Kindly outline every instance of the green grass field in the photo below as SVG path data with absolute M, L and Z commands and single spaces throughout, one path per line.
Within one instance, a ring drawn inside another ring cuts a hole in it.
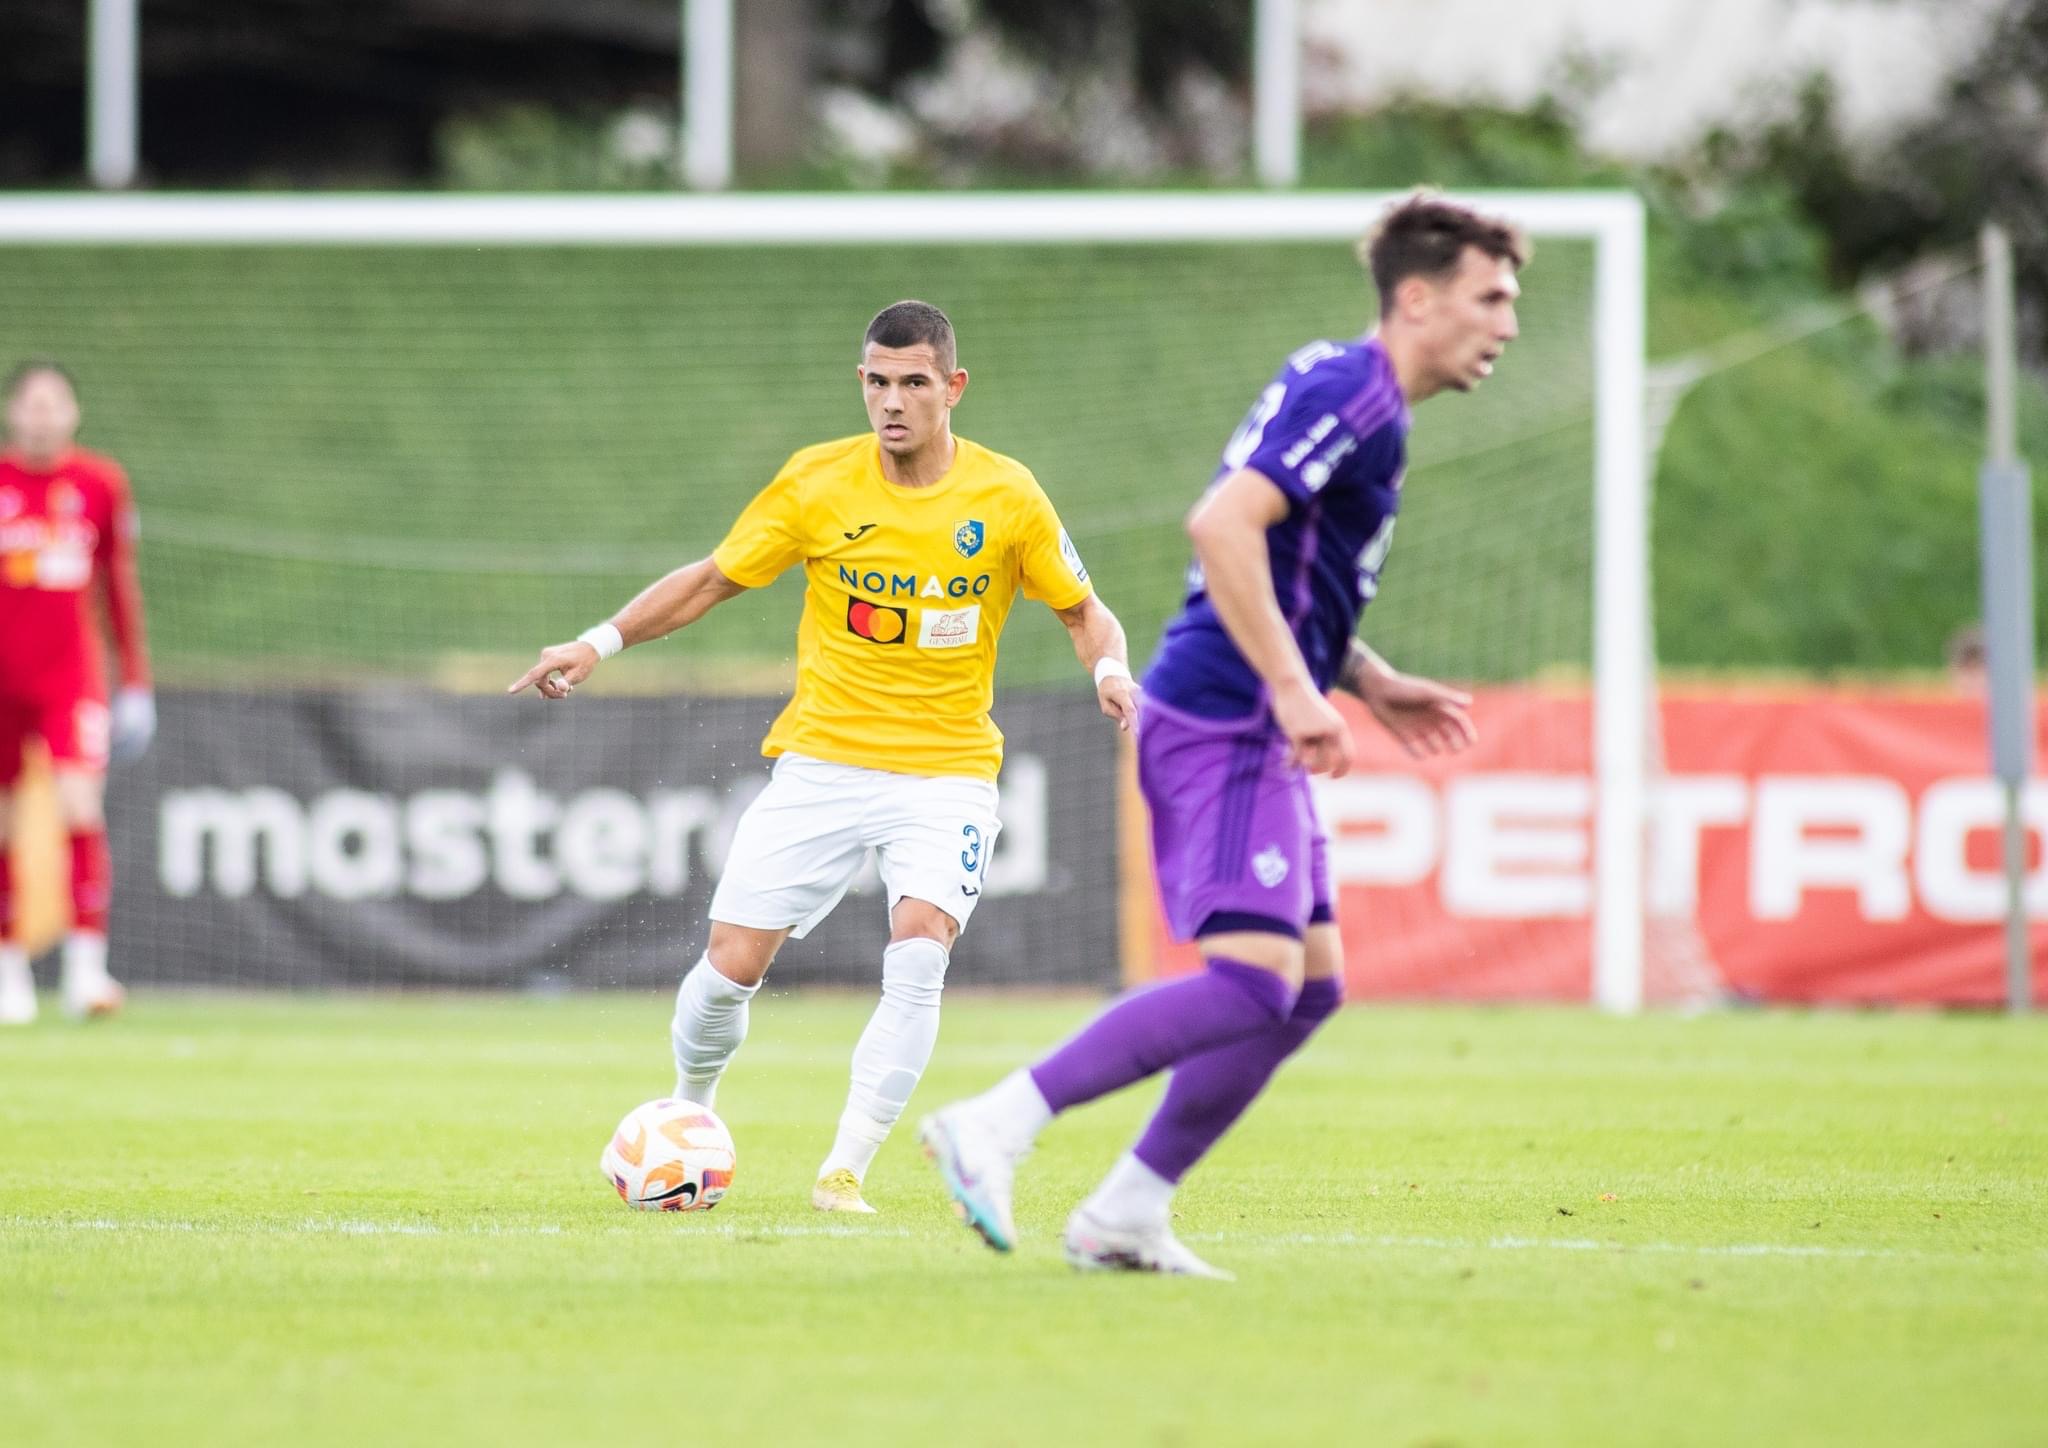
M 972 379 L 958 429 L 1035 467 L 1142 655 L 1176 601 L 1188 551 L 1179 525 L 1231 429 L 1289 348 L 1365 325 L 1370 298 L 1343 246 L 587 249 L 6 248 L 0 275 L 0 359 L 49 352 L 71 360 L 84 384 L 89 440 L 129 463 L 144 512 L 143 566 L 157 653 L 168 681 L 380 672 L 472 686 L 616 605 L 656 572 L 709 550 L 742 504 L 796 446 L 864 428 L 851 371 L 861 326 L 881 301 L 924 293 L 952 309 Z M 1842 326 L 1706 379 L 1674 416 L 1656 476 L 1652 564 L 1659 657 L 1681 667 L 1834 671 L 1937 668 L 1947 633 L 1976 612 L 1974 487 L 1983 427 L 1975 362 L 1907 361 L 1873 326 Z M 1485 681 L 1583 668 L 1590 654 L 1591 449 L 1588 248 L 1547 241 L 1524 277 L 1523 334 L 1485 389 L 1419 409 L 1400 535 L 1369 629 L 1391 657 L 1425 672 Z M 799 590 L 788 584 L 720 610 L 681 647 L 632 658 L 650 686 L 782 687 Z M 1652 356 L 1670 357 L 1796 320 L 1819 298 L 1701 283 L 1658 238 L 1649 309 Z M 1005 683 L 1069 682 L 1073 667 L 1065 632 L 1026 608 L 1004 642 Z M 2048 393 L 2026 387 L 2022 445 L 2037 458 L 2048 444 Z
M 562 999 L 140 997 L 126 1017 L 89 1030 L 46 1021 L 0 1038 L 0 1434 L 10 1444 L 735 1443 L 2040 1444 L 2048 1417 L 2040 1348 L 2048 1326 L 2048 1021 L 1965 1016 L 1756 1014 L 1618 1021 L 1566 1010 L 1350 1010 L 1332 1025 L 1184 1190 L 1179 1230 L 1239 1282 L 1077 1278 L 1057 1257 L 1058 1224 L 1138 1123 L 1149 1093 L 1096 1106 L 1054 1126 L 1021 1178 L 1022 1252 L 998 1259 L 956 1225 L 906 1133 L 885 1148 L 868 1185 L 884 1216 L 848 1223 L 814 1216 L 804 1196 L 837 1110 L 865 999 L 812 995 L 765 999 L 721 1103 L 742 1147 L 734 1195 L 703 1217 L 627 1213 L 596 1172 L 598 1151 L 623 1109 L 665 1087 L 665 1002 L 645 995 Z M 978 1087 L 1070 1027 L 1090 1003 L 961 995 L 918 1105 Z
M 331 676 L 336 669 L 446 678 L 451 657 L 492 655 L 487 675 L 613 610 L 653 575 L 710 551 L 741 508 L 797 447 L 867 429 L 854 372 L 862 330 L 877 307 L 907 294 L 940 300 L 955 318 L 971 385 L 954 419 L 961 434 L 1025 460 L 1045 485 L 1142 657 L 1178 600 L 1189 551 L 1180 525 L 1234 428 L 1287 353 L 1313 337 L 1356 335 L 1369 321 L 1371 292 L 1345 246 L 1252 246 L 556 249 L 6 248 L 0 273 L 0 357 L 47 352 L 73 361 L 86 397 L 88 441 L 128 463 L 144 517 L 143 571 L 156 649 L 168 680 L 201 683 L 222 672 Z M 1375 611 L 1377 635 L 1413 666 L 1470 678 L 1512 678 L 1590 658 L 1590 248 L 1556 242 L 1528 279 L 1516 376 L 1419 414 L 1395 588 Z M 779 688 L 802 590 L 788 582 L 721 609 L 679 649 L 648 651 L 630 665 L 692 688 L 730 688 L 766 665 Z M 1044 610 L 1029 608 L 1004 638 L 1004 683 L 1072 682 L 1071 642 Z

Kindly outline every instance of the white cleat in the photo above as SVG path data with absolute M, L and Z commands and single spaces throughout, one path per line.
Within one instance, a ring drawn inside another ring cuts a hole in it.
M 125 1001 L 125 988 L 110 976 L 102 975 L 97 978 L 76 983 L 67 978 L 62 987 L 63 1011 L 72 1020 L 84 1020 L 113 1015 L 121 1009 Z
M 34 1023 L 38 1013 L 38 1003 L 32 980 L 24 973 L 8 972 L 0 973 L 0 1026 L 25 1026 Z
M 1164 1220 L 1153 1227 L 1136 1230 L 1109 1227 L 1095 1219 L 1083 1206 L 1070 1215 L 1063 1242 L 1068 1263 L 1078 1271 L 1143 1272 L 1235 1281 L 1233 1274 L 1209 1265 L 1180 1242 Z
M 926 1117 L 920 1124 L 919 1137 L 925 1153 L 939 1171 L 961 1220 L 997 1252 L 1013 1252 L 1017 1238 L 1010 1204 L 1015 1166 L 1025 1153 L 1010 1146 L 966 1105 L 954 1105 Z

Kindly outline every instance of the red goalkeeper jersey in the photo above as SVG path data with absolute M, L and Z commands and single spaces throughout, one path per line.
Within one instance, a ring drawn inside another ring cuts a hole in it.
M 135 568 L 136 519 L 125 476 L 111 459 L 76 448 L 46 467 L 33 466 L 16 453 L 0 454 L 0 697 L 41 701 L 106 697 L 107 687 L 94 595 L 103 591 L 118 654 L 122 685 L 148 685 L 148 673 L 139 584 Z

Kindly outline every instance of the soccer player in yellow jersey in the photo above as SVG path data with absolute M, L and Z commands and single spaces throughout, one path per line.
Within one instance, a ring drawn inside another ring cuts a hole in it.
M 749 1004 L 784 939 L 806 934 L 836 906 L 872 848 L 878 853 L 892 928 L 882 964 L 882 1000 L 854 1050 L 849 1100 L 811 1196 L 817 1209 L 868 1212 L 860 1182 L 930 1059 L 950 949 L 979 901 L 996 835 L 1002 737 L 990 716 L 998 637 L 1019 589 L 1050 606 L 1071 634 L 1081 665 L 1093 674 L 1101 711 L 1128 730 L 1137 715 L 1122 626 L 1101 601 L 1046 495 L 1024 465 L 953 434 L 949 418 L 967 386 L 949 319 L 934 305 L 906 300 L 883 309 L 868 326 L 858 373 L 872 432 L 799 450 L 749 506 L 711 556 L 668 574 L 576 641 L 550 646 L 511 688 L 561 700 L 619 648 L 661 637 L 693 622 L 717 604 L 801 564 L 808 582 L 797 638 L 797 688 L 762 744 L 776 761 L 770 783 L 742 817 L 710 909 L 709 945 L 681 982 L 672 1029 L 678 1096 L 711 1106 L 719 1079 L 746 1035 Z

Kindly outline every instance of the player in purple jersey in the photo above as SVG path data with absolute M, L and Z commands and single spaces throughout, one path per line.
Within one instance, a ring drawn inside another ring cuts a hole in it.
M 926 1119 L 920 1133 L 965 1221 L 999 1252 L 1015 1245 L 1009 1190 L 1016 1164 L 1052 1116 L 1171 1067 L 1171 1084 L 1143 1135 L 1067 1222 L 1065 1253 L 1076 1268 L 1223 1276 L 1173 1237 L 1168 1210 L 1179 1180 L 1243 1113 L 1278 1068 L 1341 1003 L 1342 957 L 1326 863 L 1326 845 L 1307 777 L 1348 771 L 1354 746 L 1328 691 L 1352 691 L 1413 755 L 1460 750 L 1475 740 L 1464 693 L 1395 671 L 1353 635 L 1361 612 L 1376 592 L 1398 509 L 1410 406 L 1446 389 L 1469 391 L 1485 378 L 1516 331 L 1515 302 L 1528 247 L 1517 229 L 1426 192 L 1395 206 L 1360 248 L 1382 303 L 1378 328 L 1360 342 L 1312 342 L 1289 357 L 1225 447 L 1219 471 L 1187 522 L 1195 553 L 1188 596 L 1145 677 L 1139 729 L 1140 784 L 1151 813 L 1155 869 L 1173 935 L 1199 942 L 1204 971 L 1127 994 L 1038 1064 Z

